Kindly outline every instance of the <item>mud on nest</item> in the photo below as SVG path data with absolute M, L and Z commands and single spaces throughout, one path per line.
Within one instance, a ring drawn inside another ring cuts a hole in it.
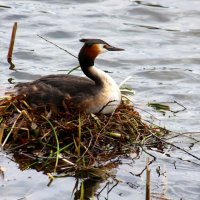
M 46 172 L 65 172 L 65 173 L 98 168 L 108 164 L 111 160 L 115 159 L 119 156 L 127 155 L 134 152 L 138 152 L 140 148 L 144 143 L 154 147 L 160 146 L 160 141 L 156 141 L 154 134 L 161 136 L 167 132 L 164 129 L 151 126 L 143 122 L 139 114 L 132 105 L 123 101 L 116 111 L 111 114 L 89 114 L 73 112 L 60 112 L 56 114 L 50 114 L 50 107 L 31 108 L 22 96 L 16 96 L 14 97 L 5 97 L 0 100 L 0 141 L 3 148 L 9 152 L 14 153 L 16 159 L 21 159 L 21 168 L 25 169 L 31 166 L 39 170 Z

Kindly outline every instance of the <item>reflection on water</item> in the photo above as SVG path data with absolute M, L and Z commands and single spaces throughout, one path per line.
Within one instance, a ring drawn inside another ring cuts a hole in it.
M 87 1 L 63 1 L 59 0 L 53 1 L 24 0 L 12 1 L 0 0 L 0 9 L 1 26 L 0 33 L 0 77 L 1 81 L 0 94 L 14 86 L 7 81 L 21 82 L 35 79 L 42 75 L 65 72 L 77 66 L 77 60 L 37 37 L 37 34 L 42 35 L 77 55 L 81 44 L 77 41 L 83 37 L 100 38 L 112 44 L 127 49 L 121 54 L 104 54 L 98 60 L 97 65 L 103 69 L 112 72 L 112 77 L 120 83 L 128 76 L 134 76 L 127 84 L 136 90 L 136 94 L 133 98 L 133 102 L 140 110 L 144 117 L 149 117 L 143 110 L 153 113 L 154 117 L 161 119 L 160 123 L 175 131 L 192 131 L 197 133 L 188 134 L 180 140 L 171 139 L 179 146 L 183 145 L 185 149 L 196 155 L 200 152 L 199 145 L 200 136 L 198 132 L 200 128 L 200 107 L 199 103 L 200 95 L 199 81 L 200 77 L 199 63 L 200 39 L 199 19 L 200 15 L 200 0 L 179 0 L 175 1 L 169 0 L 164 1 L 160 0 L 154 1 L 115 0 L 99 1 L 95 0 Z M 199 165 L 194 164 L 198 162 L 184 153 L 170 147 L 164 156 L 151 150 L 151 153 L 157 157 L 157 161 L 151 165 L 152 173 L 152 192 L 157 193 L 164 193 L 171 199 L 186 199 L 195 200 L 200 199 L 200 178 Z M 31 170 L 27 170 L 22 173 L 17 168 L 16 164 L 0 154 L 0 166 L 6 167 L 5 177 L 2 181 L 0 189 L 2 198 L 15 199 L 27 196 L 28 199 L 41 199 L 41 196 L 48 199 L 69 199 L 76 181 L 72 178 L 57 179 L 47 188 L 48 177 Z M 137 174 L 145 165 L 145 154 L 132 165 L 126 164 L 119 165 L 116 176 L 121 181 L 109 194 L 109 199 L 133 199 L 144 199 L 145 175 L 139 177 L 129 174 Z M 175 100 L 185 106 L 187 110 L 174 115 L 168 113 L 164 116 L 147 107 L 147 102 L 171 102 Z M 18 28 L 13 60 L 16 71 L 10 70 L 6 60 L 7 51 L 9 44 L 11 29 L 14 21 L 18 21 Z M 156 172 L 157 168 L 161 168 L 161 177 Z M 107 193 L 102 193 L 101 199 L 105 198 Z M 104 185 L 100 182 L 100 191 Z M 163 184 L 167 187 L 162 191 Z M 78 70 L 75 74 L 82 74 Z M 188 148 L 193 144 L 192 149 Z M 168 153 L 172 156 L 167 157 Z
M 50 179 L 47 185 L 48 185 L 49 188 L 53 183 L 55 178 L 63 178 L 72 176 L 75 177 L 75 181 L 73 190 L 71 192 L 71 196 L 74 196 L 74 200 L 76 200 L 80 199 L 80 196 L 83 195 L 85 199 L 89 199 L 95 196 L 100 196 L 103 191 L 100 184 L 105 184 L 105 187 L 106 186 L 110 184 L 111 186 L 113 181 L 114 182 L 118 183 L 115 178 L 114 170 L 111 170 L 119 165 L 119 161 L 115 162 L 111 162 L 104 166 L 100 168 L 96 168 L 88 170 L 75 172 L 77 171 L 72 172 L 70 176 L 68 172 L 66 174 L 65 169 L 66 171 L 69 166 L 64 167 L 66 166 L 57 167 L 57 170 L 58 174 L 53 174 L 53 171 L 55 166 L 44 166 L 43 162 L 38 162 L 39 159 L 43 159 L 38 157 L 38 160 L 32 156 L 24 153 L 20 153 L 22 154 L 14 154 L 13 157 L 14 161 L 18 164 L 20 170 L 24 171 L 25 170 L 29 168 L 35 169 L 38 172 L 46 172 Z M 50 177 L 54 175 L 54 178 Z M 35 160 L 35 163 L 32 161 Z

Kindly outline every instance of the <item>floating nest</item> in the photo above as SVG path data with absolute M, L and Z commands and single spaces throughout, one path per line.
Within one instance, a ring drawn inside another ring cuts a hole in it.
M 66 112 L 52 113 L 49 107 L 44 107 L 34 108 L 30 107 L 23 96 L 17 96 L 13 97 L 5 97 L 0 100 L 0 138 L 1 146 L 8 152 L 12 152 L 16 160 L 20 160 L 20 168 L 25 169 L 32 167 L 45 172 L 64 172 L 68 174 L 102 167 L 122 156 L 128 155 L 132 153 L 138 153 L 141 148 L 144 144 L 152 147 L 156 147 L 160 146 L 161 141 L 157 139 L 153 135 L 160 136 L 166 133 L 166 130 L 159 127 L 149 125 L 143 122 L 139 114 L 132 105 L 123 101 L 116 111 L 111 114 L 91 114 L 71 112 Z

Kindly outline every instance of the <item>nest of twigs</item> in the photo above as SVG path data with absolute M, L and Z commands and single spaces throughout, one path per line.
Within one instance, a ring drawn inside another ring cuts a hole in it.
M 152 127 L 143 122 L 138 112 L 134 110 L 133 106 L 127 103 L 123 102 L 113 114 L 106 115 L 102 114 L 93 114 L 62 112 L 53 115 L 48 107 L 32 108 L 28 105 L 24 98 L 20 96 L 4 98 L 0 99 L 0 141 L 3 148 L 8 151 L 12 152 L 16 155 L 16 159 L 20 159 L 22 163 L 20 167 L 24 169 L 31 166 L 46 172 L 56 171 L 69 172 L 81 170 L 86 170 L 100 167 L 106 165 L 111 160 L 116 158 L 120 155 L 126 155 L 138 151 L 138 147 L 145 143 L 152 146 L 159 145 L 160 141 L 156 141 L 156 139 L 153 135 L 162 135 L 166 132 L 158 127 Z

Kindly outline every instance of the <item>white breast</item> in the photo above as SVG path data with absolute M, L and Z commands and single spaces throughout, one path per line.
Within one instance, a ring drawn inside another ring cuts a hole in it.
M 121 102 L 121 93 L 118 86 L 111 76 L 110 76 L 103 71 L 97 68 L 93 67 L 92 66 L 93 73 L 94 73 L 100 77 L 103 81 L 103 87 L 95 97 L 94 100 L 96 102 L 94 107 L 91 109 L 90 107 L 90 111 L 88 110 L 90 112 L 92 111 L 92 113 L 100 113 L 98 112 L 105 114 L 112 113 L 118 107 Z

